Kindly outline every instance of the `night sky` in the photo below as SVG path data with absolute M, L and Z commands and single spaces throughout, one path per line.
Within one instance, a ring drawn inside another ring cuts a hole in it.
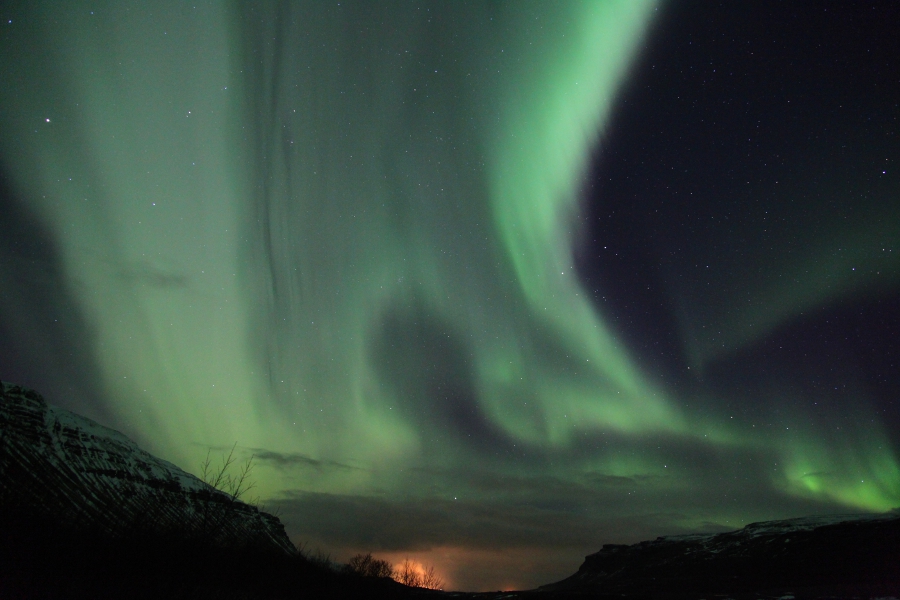
M 50 401 L 121 431 L 155 454 L 195 473 L 208 448 L 255 454 L 259 502 L 279 512 L 291 538 L 343 561 L 359 551 L 432 564 L 453 590 L 522 589 L 566 577 L 605 543 L 626 543 L 668 534 L 735 529 L 753 521 L 815 514 L 882 511 L 900 506 L 900 14 L 892 2 L 340 2 L 28 2 L 0 4 L 0 379 L 34 387 Z

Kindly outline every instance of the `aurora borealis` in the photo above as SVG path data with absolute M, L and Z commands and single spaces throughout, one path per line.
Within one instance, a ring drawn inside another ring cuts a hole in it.
M 753 521 L 823 513 L 881 511 L 900 506 L 900 140 L 900 88 L 890 4 L 770 3 L 724 7 L 712 2 L 595 1 L 591 2 L 24 2 L 3 4 L 0 50 L 0 378 L 36 388 L 52 402 L 124 432 L 148 450 L 194 473 L 210 446 L 256 454 L 259 500 L 278 510 L 291 537 L 343 560 L 359 551 L 432 563 L 452 589 L 527 588 L 567 576 L 604 543 L 631 542 L 666 534 L 733 529 Z

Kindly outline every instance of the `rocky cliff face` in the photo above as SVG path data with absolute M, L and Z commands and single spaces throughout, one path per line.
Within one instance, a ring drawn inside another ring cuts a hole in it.
M 882 514 L 826 516 L 754 523 L 738 531 L 717 534 L 662 537 L 632 545 L 607 544 L 598 552 L 587 557 L 577 573 L 558 583 L 541 587 L 545 591 L 634 595 L 682 592 L 711 594 L 760 593 L 814 597 L 900 593 L 900 511 Z
M 195 542 L 208 546 L 291 553 L 295 550 L 278 519 L 213 488 L 194 476 L 142 450 L 127 437 L 79 415 L 48 405 L 38 393 L 0 381 L 0 509 L 19 520 L 32 519 L 73 533 L 84 532 L 111 539 L 148 538 Z

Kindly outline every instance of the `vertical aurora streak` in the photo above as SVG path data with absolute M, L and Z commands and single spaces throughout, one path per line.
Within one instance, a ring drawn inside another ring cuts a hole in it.
M 661 7 L 653 0 L 602 2 L 290 2 L 254 3 L 24 2 L 7 10 L 0 53 L 0 146 L 10 205 L 30 216 L 60 265 L 56 272 L 20 246 L 0 247 L 1 326 L 15 333 L 8 374 L 40 389 L 40 372 L 80 349 L 92 375 L 47 389 L 48 399 L 120 429 L 162 457 L 192 471 L 208 448 L 234 443 L 259 457 L 258 489 L 268 504 L 280 506 L 290 534 L 341 554 L 365 550 L 435 562 L 452 585 L 473 588 L 535 585 L 573 571 L 579 558 L 604 543 L 822 511 L 887 510 L 900 504 L 897 440 L 860 387 L 853 406 L 822 418 L 786 376 L 730 391 L 697 384 L 688 393 L 651 369 L 622 335 L 615 310 L 603 311 L 576 266 L 592 162 Z M 857 279 L 844 267 L 874 251 L 864 241 L 876 222 L 879 247 L 896 248 L 898 230 L 890 209 L 877 208 L 848 226 L 837 219 L 803 235 L 803 250 L 770 267 L 777 276 L 754 279 L 744 262 L 729 271 L 716 295 L 684 282 L 665 291 L 681 310 L 679 343 L 695 373 L 764 342 L 807 310 L 898 286 L 897 252 Z M 43 291 L 63 290 L 44 306 L 28 306 L 13 290 Z M 40 340 L 11 322 L 63 322 Z M 831 261 L 820 260 L 835 230 L 851 249 Z M 531 578 L 511 579 L 529 559 L 536 562 Z M 800 175 L 783 184 L 801 190 Z M 800 234 L 783 228 L 781 241 Z

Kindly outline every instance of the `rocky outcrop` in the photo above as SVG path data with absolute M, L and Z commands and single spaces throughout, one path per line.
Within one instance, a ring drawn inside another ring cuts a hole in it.
M 111 539 L 164 539 L 175 542 L 191 542 L 205 546 L 290 554 L 295 550 L 278 519 L 213 488 L 191 474 L 142 450 L 128 437 L 74 413 L 48 405 L 37 392 L 0 381 L 0 510 L 19 525 L 29 519 L 67 532 Z
M 569 592 L 626 595 L 653 595 L 679 593 L 729 594 L 750 593 L 786 594 L 808 597 L 900 593 L 900 511 L 882 514 L 826 516 L 755 523 L 735 532 L 664 537 L 631 545 L 606 544 L 600 551 L 587 557 L 577 573 L 560 582 L 539 588 L 547 592 Z

